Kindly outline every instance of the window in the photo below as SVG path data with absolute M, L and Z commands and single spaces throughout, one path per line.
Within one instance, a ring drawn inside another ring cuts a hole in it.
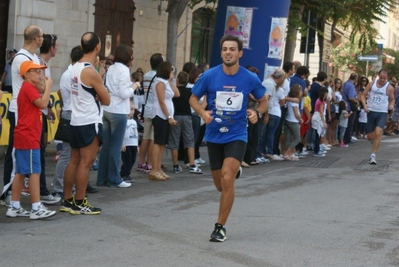
M 191 59 L 190 61 L 196 64 L 209 63 L 210 59 L 213 37 L 215 21 L 214 14 L 214 10 L 207 8 L 200 8 L 193 13 L 193 20 L 191 40 Z

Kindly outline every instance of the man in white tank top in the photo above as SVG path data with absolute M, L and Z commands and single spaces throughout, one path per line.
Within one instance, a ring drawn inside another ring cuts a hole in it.
M 93 32 L 86 32 L 81 39 L 81 46 L 84 54 L 82 58 L 72 66 L 71 73 L 71 108 L 72 112 L 71 121 L 71 132 L 70 137 L 71 155 L 70 160 L 65 170 L 64 177 L 64 198 L 61 204 L 60 211 L 67 212 L 71 214 L 86 214 L 88 215 L 101 213 L 101 209 L 91 206 L 85 196 L 90 170 L 101 144 L 102 128 L 102 105 L 110 105 L 110 97 L 107 90 L 104 85 L 100 75 L 93 65 L 101 48 L 101 43 L 98 35 Z M 76 188 L 76 193 L 73 197 L 72 190 L 74 183 Z
M 365 112 L 367 112 L 367 136 L 368 140 L 373 140 L 372 149 L 372 153 L 369 160 L 369 164 L 377 164 L 376 158 L 376 154 L 378 150 L 380 144 L 383 131 L 387 118 L 388 110 L 393 110 L 395 102 L 394 92 L 394 88 L 390 84 L 388 80 L 388 70 L 383 69 L 378 72 L 378 78 L 373 82 L 368 84 L 364 91 L 360 96 Z M 367 97 L 367 103 L 365 102 Z

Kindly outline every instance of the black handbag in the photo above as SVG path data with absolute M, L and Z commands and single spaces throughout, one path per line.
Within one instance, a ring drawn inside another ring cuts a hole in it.
M 70 133 L 71 131 L 70 120 L 62 118 L 61 117 L 58 125 L 57 130 L 55 134 L 54 139 L 57 140 L 68 142 L 70 141 Z

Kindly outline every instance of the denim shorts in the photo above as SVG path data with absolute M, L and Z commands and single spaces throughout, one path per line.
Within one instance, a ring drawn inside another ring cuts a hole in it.
M 382 128 L 383 130 L 386 123 L 387 117 L 387 113 L 369 111 L 367 114 L 367 133 L 369 133 L 374 132 L 376 127 Z

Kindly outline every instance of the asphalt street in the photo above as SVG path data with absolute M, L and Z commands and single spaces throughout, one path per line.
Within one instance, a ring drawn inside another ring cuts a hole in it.
M 104 209 L 101 215 L 74 215 L 58 212 L 54 217 L 36 221 L 25 218 L 6 218 L 6 207 L 0 206 L 0 266 L 138 266 L 143 267 L 174 266 L 229 266 L 233 267 L 244 266 L 258 267 L 273 266 L 293 267 L 366 266 L 399 266 L 399 160 L 397 156 L 399 136 L 384 137 L 377 157 L 378 165 L 368 165 L 368 159 L 371 149 L 371 143 L 362 139 L 349 148 L 335 147 L 323 158 L 308 157 L 297 162 L 273 162 L 244 169 L 242 177 L 236 181 L 236 199 L 227 224 L 227 240 L 222 243 L 212 243 L 208 241 L 217 218 L 219 194 L 214 187 L 209 168 L 206 147 L 201 147 L 201 157 L 207 161 L 202 167 L 204 174 L 190 174 L 186 168 L 181 174 L 173 174 L 170 154 L 165 152 L 163 161 L 172 179 L 166 181 L 149 181 L 147 175 L 133 171 L 135 182 L 131 188 L 117 188 L 99 187 L 99 193 L 88 195 L 91 203 Z M 55 165 L 52 160 L 55 149 L 53 143 L 48 146 L 47 168 L 47 181 L 50 189 Z M 30 210 L 29 198 L 22 197 L 22 206 Z M 95 185 L 96 171 L 90 173 L 91 184 Z M 0 173 L 3 174 L 4 160 L 0 160 Z M 47 206 L 58 211 L 59 205 Z

